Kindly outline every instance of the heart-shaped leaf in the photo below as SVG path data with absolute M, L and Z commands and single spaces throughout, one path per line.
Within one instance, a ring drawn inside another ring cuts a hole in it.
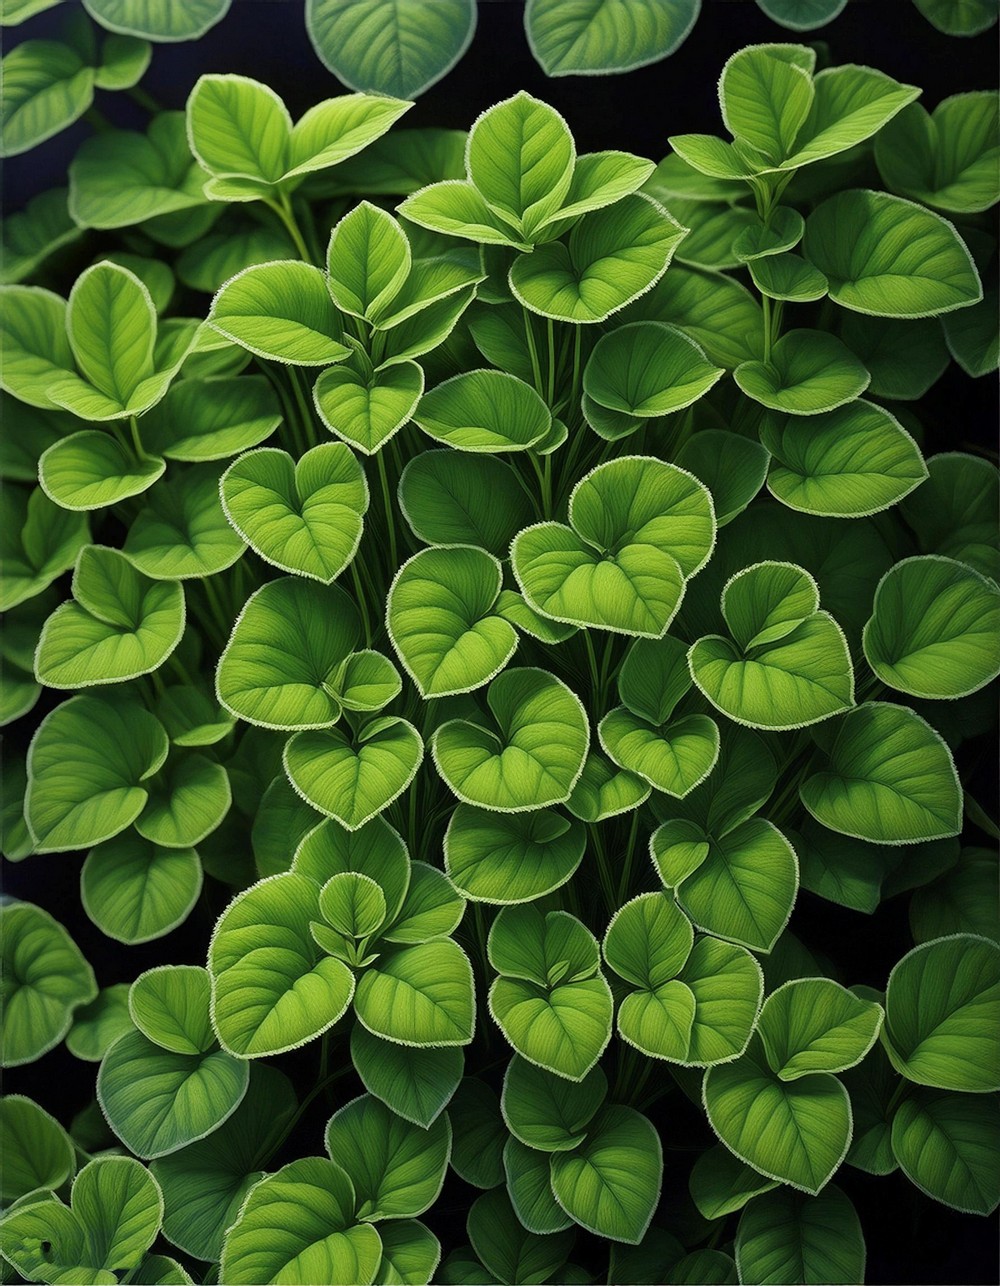
M 314 400 L 319 417 L 328 428 L 345 442 L 368 455 L 374 454 L 410 420 L 423 393 L 424 377 L 422 368 L 413 361 L 403 359 L 367 373 L 357 368 L 352 362 L 322 372 L 315 385 Z
M 526 814 L 502 814 L 460 803 L 452 814 L 444 840 L 445 868 L 452 883 L 470 900 L 505 905 L 534 900 L 563 885 L 578 868 L 584 853 L 586 838 L 583 827 L 551 810 L 543 810 Z
M 107 937 L 129 944 L 141 943 L 163 936 L 185 920 L 194 906 L 201 891 L 203 877 L 201 864 L 194 850 L 181 848 L 162 848 L 131 833 L 97 845 L 88 855 L 81 872 L 81 900 L 90 918 Z

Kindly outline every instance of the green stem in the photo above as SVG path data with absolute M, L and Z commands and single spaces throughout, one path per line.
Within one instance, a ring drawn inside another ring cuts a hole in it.
M 141 461 L 147 459 L 147 455 L 141 441 L 138 424 L 136 416 L 129 416 L 129 424 L 132 447 Z
M 204 578 L 201 582 L 211 613 L 217 625 L 224 645 L 231 632 L 233 623 L 228 617 L 223 608 L 221 600 L 210 578 Z
M 639 811 L 637 807 L 632 814 L 630 829 L 626 844 L 621 878 L 619 883 L 618 904 L 623 904 L 628 895 L 634 861 L 634 854 L 638 836 Z
M 131 87 L 126 91 L 128 96 L 152 115 L 158 115 L 162 109 L 153 96 L 137 85 Z
M 580 406 L 582 373 L 581 364 L 582 326 L 574 326 L 573 331 L 573 361 L 569 403 L 576 418 L 582 415 Z
M 372 639 L 372 630 L 365 592 L 361 580 L 356 557 L 350 563 L 352 579 L 359 608 L 361 614 L 366 643 L 366 647 L 371 647 Z
M 312 262 L 310 252 L 296 218 L 291 199 L 286 192 L 281 192 L 278 200 L 269 199 L 265 202 L 278 216 L 292 240 L 302 260 L 308 263 Z
M 599 671 L 593 642 L 590 630 L 585 627 L 582 631 L 587 654 L 592 689 L 594 700 L 594 709 L 596 714 L 599 719 L 602 711 L 598 702 L 600 683 Z
M 290 371 L 291 382 L 304 434 L 305 440 L 309 447 L 316 446 L 318 441 L 315 429 L 313 411 L 308 399 L 305 387 L 305 377 L 298 368 L 292 367 Z
M 554 325 L 552 318 L 547 318 L 546 333 L 547 337 L 548 361 L 547 373 L 548 377 L 547 392 L 547 402 L 550 408 L 555 404 L 556 375 L 556 359 Z
M 540 396 L 545 396 L 538 351 L 534 336 L 530 315 L 526 309 L 522 309 L 526 341 L 532 368 L 534 386 Z
M 391 563 L 390 575 L 394 575 L 398 565 L 397 541 L 395 520 L 383 451 L 377 451 L 376 458 L 381 492 L 389 541 L 389 551 Z

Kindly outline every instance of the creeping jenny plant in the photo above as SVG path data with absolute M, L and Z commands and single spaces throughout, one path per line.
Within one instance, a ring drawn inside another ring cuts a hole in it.
M 4 1065 L 28 1064 L 59 1044 L 96 1068 L 96 1106 L 69 1125 L 20 1093 L 3 1099 L 3 1258 L 26 1281 L 262 1283 L 861 1282 L 866 1252 L 861 1219 L 838 1181 L 898 1170 L 932 1201 L 986 1215 L 1000 1200 L 1000 983 L 995 854 L 961 831 L 997 832 L 956 766 L 956 750 L 990 725 L 984 689 L 1000 672 L 996 470 L 982 457 L 924 453 L 911 409 L 953 359 L 971 377 L 996 368 L 996 243 L 982 214 L 997 202 L 996 96 L 963 93 L 927 113 L 916 89 L 864 66 L 817 67 L 813 48 L 780 43 L 741 50 L 724 67 L 718 90 L 726 136 L 680 135 L 660 166 L 623 152 L 580 153 L 562 116 L 526 92 L 488 109 L 464 135 L 398 127 L 408 102 L 363 91 L 317 104 L 295 123 L 270 88 L 241 76 L 203 76 L 182 113 L 156 114 L 145 133 L 101 133 L 81 146 L 64 192 L 39 198 L 58 235 L 19 225 L 3 291 L 5 722 L 26 718 L 49 688 L 24 764 L 7 762 L 5 855 L 39 867 L 82 849 L 81 904 L 98 931 L 130 947 L 215 918 L 202 963 L 165 963 L 103 989 L 69 931 L 31 901 L 3 905 Z M 914 944 L 886 978 L 863 979 L 794 936 L 801 891 L 862 916 L 906 893 Z M 49 251 L 116 227 L 122 243 L 57 291 Z M 675 1146 L 671 1121 L 694 1111 L 699 1147 Z M 321 1094 L 330 1106 L 325 1132 L 304 1114 Z

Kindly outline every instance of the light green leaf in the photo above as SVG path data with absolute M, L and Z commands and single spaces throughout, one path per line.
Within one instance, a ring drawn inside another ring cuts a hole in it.
M 185 248 L 174 265 L 179 280 L 192 289 L 214 295 L 224 283 L 243 268 L 295 257 L 295 248 L 287 235 L 280 229 L 251 224 L 225 233 L 214 233 L 200 238 Z M 204 180 L 204 171 L 198 170 Z
M 271 385 L 263 376 L 242 375 L 237 378 L 226 377 L 185 379 L 173 386 L 161 402 L 144 417 L 142 427 L 143 437 L 148 448 L 173 460 L 192 461 L 224 460 L 258 444 L 269 436 L 281 422 L 281 411 Z
M 436 232 L 468 239 L 486 245 L 513 246 L 523 250 L 531 248 L 520 239 L 519 233 L 491 209 L 473 184 L 465 180 L 453 179 L 433 183 L 409 196 L 398 208 L 398 213 L 412 222 Z
M 844 1159 L 850 1141 L 852 1122 L 848 1093 L 836 1078 L 826 1073 L 812 1073 L 790 1083 L 780 1081 L 768 1067 L 760 1043 L 755 1038 L 740 1059 L 709 1068 L 705 1077 L 703 1095 L 710 1124 L 726 1146 L 739 1158 L 766 1176 L 813 1195 L 821 1191 Z
M 319 417 L 329 430 L 345 442 L 368 455 L 374 454 L 410 420 L 421 398 L 424 385 L 423 371 L 416 363 L 406 359 L 367 374 L 357 370 L 352 362 L 323 371 L 315 384 L 314 399 Z
M 580 215 L 612 204 L 642 187 L 653 171 L 652 162 L 625 152 L 605 151 L 577 156 L 571 183 L 559 210 L 542 223 L 541 230 L 547 235 L 562 231 Z
M 149 292 L 139 279 L 127 269 L 105 260 L 87 269 L 77 278 L 69 297 L 66 320 L 69 340 L 80 374 L 115 408 L 118 415 L 139 413 L 161 397 L 165 389 L 154 375 L 153 351 L 156 334 L 156 313 Z M 62 396 L 57 384 L 53 394 L 58 401 Z
M 517 635 L 512 625 L 492 612 L 503 579 L 500 563 L 486 552 L 469 546 L 422 550 L 400 568 L 390 587 L 387 605 L 387 625 L 391 642 L 424 699 L 471 691 L 492 679 L 507 663 L 517 648 Z
M 348 830 L 356 830 L 380 813 L 409 786 L 423 757 L 423 743 L 415 728 L 405 720 L 391 716 L 371 720 L 351 740 L 337 729 L 296 733 L 286 745 L 284 756 L 285 769 L 293 786 L 315 808 L 338 821 Z
M 103 508 L 147 491 L 164 473 L 166 465 L 163 459 L 153 456 L 138 457 L 108 434 L 97 430 L 84 430 L 56 442 L 43 453 L 39 460 L 39 478 L 42 489 L 60 507 L 75 511 L 86 511 Z
M 800 329 L 787 332 L 774 345 L 768 360 L 743 363 L 734 372 L 734 379 L 747 396 L 767 407 L 793 415 L 810 416 L 830 411 L 858 397 L 868 385 L 870 377 L 866 369 L 845 344 L 826 332 Z
M 597 1062 L 612 1037 L 613 997 L 606 980 L 599 975 L 543 987 L 534 982 L 503 976 L 494 981 L 489 994 L 490 1013 L 514 1049 L 529 1061 L 571 1081 L 581 1081 Z
M 339 586 L 317 584 L 299 577 L 284 577 L 266 584 L 248 599 L 219 662 L 216 682 L 218 699 L 228 711 L 252 723 L 281 730 L 328 727 L 339 718 L 342 706 L 335 687 L 338 669 L 352 651 L 360 633 L 359 617 L 351 599 Z
M 734 137 L 750 144 L 768 161 L 779 163 L 792 153 L 799 130 L 809 115 L 814 95 L 812 75 L 816 54 L 802 46 L 765 44 L 747 47 L 732 55 L 724 66 L 719 83 L 719 97 L 724 123 Z
M 128 984 L 115 984 L 101 990 L 96 1000 L 75 1011 L 73 1025 L 66 1037 L 66 1048 L 76 1057 L 87 1062 L 99 1062 L 113 1042 L 133 1027 L 128 1008 Z
M 261 448 L 244 454 L 227 469 L 220 482 L 222 501 L 228 520 L 260 556 L 278 568 L 330 584 L 351 560 L 360 541 L 369 499 L 367 482 L 356 456 L 343 444 L 328 443 L 315 447 L 296 462 L 286 453 L 273 448 Z
M 62 604 L 47 620 L 41 634 L 35 659 L 35 671 L 40 682 L 50 687 L 68 689 L 123 681 L 156 670 L 177 646 L 185 627 L 184 592 L 177 582 L 151 581 L 136 570 L 122 552 L 102 546 L 86 546 L 81 552 L 73 576 L 73 601 Z
M 129 996 L 129 1013 L 135 1025 L 145 1037 L 159 1047 L 176 1053 L 196 1055 L 209 1051 L 216 1043 L 210 1020 L 211 980 L 206 970 L 199 966 L 170 965 L 156 967 L 140 975 L 131 986 Z
M 41 722 L 29 748 L 25 816 L 38 852 L 80 849 L 108 839 L 125 829 L 143 811 L 150 790 L 142 784 L 160 768 L 166 757 L 169 742 L 161 724 L 136 702 L 119 700 L 114 703 L 90 696 L 74 696 L 51 712 Z
M 758 1020 L 757 1028 L 769 1065 L 782 1081 L 792 1081 L 814 1072 L 839 1072 L 860 1062 L 877 1038 L 882 1024 L 883 1012 L 879 1005 L 859 998 L 828 978 L 800 978 L 784 984 L 766 998 Z
M 1000 1109 L 992 1097 L 915 1090 L 900 1103 L 892 1124 L 892 1150 L 906 1176 L 923 1192 L 933 1199 L 959 1211 L 985 1216 L 991 1214 L 1000 1202 L 1000 1170 L 997 1159 L 1000 1136 Z
M 187 123 L 189 144 L 197 160 L 211 174 L 217 177 L 250 179 L 269 184 L 279 181 L 287 169 L 291 119 L 279 97 L 268 87 L 246 77 L 234 75 L 200 76 L 187 101 Z
M 773 457 L 767 481 L 769 491 L 784 504 L 801 512 L 834 517 L 862 517 L 892 506 L 923 482 L 928 472 L 917 445 L 895 417 L 878 405 L 860 400 L 809 419 L 766 417 L 761 426 L 761 441 Z
M 425 452 L 412 458 L 403 470 L 399 486 L 399 501 L 403 514 L 414 533 L 420 540 L 433 544 L 472 544 L 498 556 L 504 556 L 515 533 L 532 519 L 531 507 L 511 467 L 494 457 L 442 450 Z
M 913 0 L 917 8 L 934 27 L 945 34 L 956 36 L 972 36 L 987 30 L 997 22 L 997 12 L 991 0 Z
M 764 483 L 769 463 L 766 450 L 758 443 L 734 433 L 717 429 L 705 429 L 689 437 L 675 457 L 675 463 L 689 471 L 703 483 L 712 495 L 718 527 L 724 526 L 746 508 Z
M 510 272 L 510 286 L 516 298 L 531 311 L 552 319 L 583 324 L 600 323 L 644 293 L 662 276 L 685 232 L 660 205 L 642 193 L 634 193 L 607 207 L 583 216 L 574 226 L 566 243 L 553 242 L 537 247 L 532 254 L 517 258 Z
M 587 0 L 568 9 L 556 0 L 529 0 L 525 13 L 525 26 L 531 51 L 548 76 L 591 75 L 626 71 L 653 63 L 675 52 L 690 32 L 700 11 L 700 0 L 686 0 L 666 8 L 647 0 L 627 0 L 621 10 L 607 0 Z
M 811 110 L 796 140 L 794 152 L 779 168 L 789 170 L 842 153 L 876 134 L 884 125 L 921 93 L 917 87 L 896 81 L 881 72 L 865 66 L 847 65 L 838 67 L 824 67 L 813 79 L 815 94 Z
M 911 202 L 883 193 L 849 190 L 827 199 L 808 217 L 803 247 L 806 258 L 829 278 L 831 299 L 848 309 L 878 316 L 909 318 L 937 315 L 972 304 L 982 299 L 982 284 L 967 248 L 951 224 L 939 216 Z
M 876 592 L 872 616 L 863 634 L 864 653 L 874 672 L 889 686 L 912 695 L 929 698 L 957 698 L 978 690 L 1000 673 L 1000 592 L 995 583 L 966 565 L 940 556 L 926 556 L 901 560 L 884 576 Z
M 2 1187 L 4 1202 L 10 1202 L 38 1189 L 58 1189 L 69 1179 L 75 1168 L 75 1159 L 71 1140 L 57 1120 L 30 1098 L 19 1094 L 7 1094 L 0 1101 L 0 1132 L 5 1160 Z
M 69 208 L 75 222 L 82 227 L 114 228 L 131 226 L 151 218 L 192 209 L 204 203 L 204 173 L 191 156 L 186 137 L 183 112 L 165 112 L 153 118 L 146 134 L 117 130 L 95 135 L 82 144 L 69 168 Z
M 318 269 L 308 264 L 287 260 L 248 267 L 224 284 L 213 301 L 208 320 L 217 332 L 258 356 L 299 366 L 323 366 L 343 360 L 351 350 L 343 344 L 340 318 L 327 287 L 325 275 Z
M 326 1158 L 308 1157 L 291 1162 L 262 1180 L 250 1192 L 224 1239 L 220 1278 L 235 1285 L 265 1282 L 351 1281 L 366 1285 L 374 1281 L 383 1250 L 379 1236 L 371 1225 L 358 1223 L 354 1213 L 355 1193 L 347 1173 Z
M 950 752 L 941 737 L 913 710 L 884 702 L 862 704 L 832 726 L 816 770 L 800 785 L 800 797 L 807 810 L 822 824 L 839 833 L 883 844 L 913 843 L 958 834 L 961 824 L 962 794 Z
M 322 953 L 311 937 L 308 923 L 317 916 L 319 888 L 305 876 L 291 872 L 265 879 L 237 896 L 220 918 L 209 946 L 209 968 L 213 982 L 212 1021 L 224 1049 L 242 1059 L 269 1055 L 297 1047 L 331 1027 L 348 1008 L 354 988 L 354 980 L 346 965 Z
M 411 271 L 411 252 L 406 234 L 392 216 L 364 200 L 340 220 L 331 232 L 327 255 L 331 295 L 339 308 L 356 316 L 374 320 L 386 311 Z
M 748 266 L 752 280 L 760 293 L 774 299 L 798 303 L 813 302 L 827 294 L 829 282 L 819 270 L 796 254 L 778 254 L 751 261 Z
M 472 39 L 476 24 L 476 10 L 472 0 L 448 0 L 430 13 L 416 0 L 389 4 L 384 0 L 366 0 L 360 5 L 342 0 L 307 0 L 306 27 L 315 52 L 324 65 L 350 88 L 395 94 L 398 98 L 415 98 L 444 76 L 462 56 Z
M 552 1185 L 557 1201 L 577 1223 L 600 1236 L 616 1241 L 638 1244 L 646 1232 L 659 1199 L 663 1164 L 659 1137 L 649 1121 L 631 1108 L 617 1105 L 605 1108 L 594 1121 L 583 1144 L 574 1151 L 554 1154 L 552 1160 Z
M 265 1063 L 251 1064 L 249 1086 L 238 1108 L 209 1136 L 165 1157 L 154 1159 L 150 1169 L 162 1188 L 165 1201 L 164 1233 L 171 1242 L 187 1253 L 204 1260 L 217 1260 L 221 1254 L 224 1232 L 233 1223 L 251 1186 L 265 1176 L 260 1172 L 278 1145 L 296 1110 L 296 1097 L 287 1078 Z
M 908 953 L 891 972 L 886 995 L 885 1047 L 896 1071 L 919 1084 L 966 1093 L 985 1093 L 997 1088 L 1000 1081 L 1000 1054 L 992 1037 L 1000 1011 L 1000 948 L 995 942 L 969 934 L 958 934 L 920 945 Z
M 663 893 L 646 893 L 627 902 L 613 915 L 603 942 L 604 957 L 611 968 L 625 980 L 648 991 L 653 991 L 679 974 L 690 953 L 694 939 L 694 933 L 690 922 L 670 896 Z
M 375 1036 L 358 1022 L 351 1032 L 350 1052 L 355 1068 L 366 1089 L 400 1117 L 426 1130 L 437 1120 L 451 1099 L 463 1073 L 464 1055 L 461 1049 L 453 1046 L 435 1047 L 405 1047 Z
M 232 566 L 244 553 L 247 544 L 228 522 L 219 498 L 219 473 L 216 465 L 194 465 L 150 492 L 146 503 L 131 524 L 122 551 L 138 571 L 157 580 L 204 578 Z
M 641 322 L 620 327 L 602 337 L 595 347 L 584 371 L 583 388 L 588 396 L 606 408 L 642 418 L 669 414 L 682 409 L 702 397 L 722 377 L 723 371 L 710 364 L 697 344 L 680 330 L 660 323 Z
M 392 1220 L 382 1225 L 379 1235 L 382 1242 L 382 1258 L 376 1277 L 388 1286 L 428 1286 L 441 1258 L 441 1246 L 436 1236 L 418 1220 Z
M 514 1138 L 530 1148 L 549 1153 L 571 1151 L 584 1142 L 589 1124 L 604 1102 L 608 1091 L 607 1079 L 599 1067 L 594 1068 L 579 1082 L 568 1082 L 516 1055 L 507 1066 L 501 1103 L 504 1119 Z
M 683 597 L 684 578 L 697 572 L 707 560 L 714 543 L 715 521 L 710 494 L 694 477 L 675 466 L 647 457 L 625 456 L 596 467 L 574 487 L 569 504 L 570 527 L 557 523 L 539 523 L 516 536 L 511 549 L 513 571 L 529 605 L 555 620 L 653 638 L 664 635 Z
M 468 1044 L 472 1040 L 475 1017 L 475 998 L 471 965 L 461 948 L 450 939 L 444 938 L 404 948 L 382 958 L 362 975 L 355 998 L 355 1007 L 359 1020 L 372 1034 L 405 1046 L 451 1046 Z
M 446 1115 L 440 1116 L 427 1128 L 413 1124 L 394 1114 L 377 1098 L 369 1094 L 354 1099 L 334 1113 L 326 1127 L 325 1142 L 329 1156 L 350 1175 L 355 1191 L 355 1210 L 357 1218 L 370 1222 L 418 1215 L 431 1207 L 439 1195 L 446 1173 L 451 1147 L 451 1127 Z
M 572 1220 L 558 1205 L 552 1193 L 550 1177 L 550 1164 L 548 1156 L 525 1145 L 516 1138 L 509 1138 L 504 1147 L 503 1157 L 508 1195 L 518 1222 L 531 1233 L 544 1235 L 562 1231 L 572 1226 Z
M 160 847 L 130 833 L 100 844 L 89 853 L 81 872 L 81 899 L 89 917 L 106 936 L 130 945 L 164 936 L 185 920 L 195 905 L 202 888 L 202 867 L 197 855 L 192 849 Z
M 838 16 L 846 5 L 847 0 L 757 0 L 759 6 L 765 14 L 775 22 L 786 28 L 797 32 L 811 30 L 824 26 Z
M 0 287 L 0 298 L 3 302 L 3 317 L 0 326 L 0 354 L 3 364 L 2 387 L 19 400 L 42 409 L 57 409 L 58 405 L 50 396 L 51 386 L 74 369 L 73 353 L 66 332 L 66 302 L 60 296 L 39 287 L 15 285 Z
M 102 1063 L 97 1084 L 98 1100 L 113 1129 L 131 1151 L 143 1158 L 167 1155 L 211 1133 L 237 1108 L 246 1091 L 250 1065 L 217 1049 L 195 1054 L 181 1054 L 162 1049 L 137 1030 L 120 1037 L 108 1051 Z
M 570 189 L 576 156 L 572 136 L 564 119 L 552 108 L 522 90 L 516 95 L 490 108 L 478 118 L 470 131 L 467 150 L 467 165 L 469 178 L 491 209 L 530 239 L 540 226 L 559 211 Z
M 80 51 L 69 44 L 54 40 L 27 40 L 10 49 L 3 60 L 3 93 L 1 102 L 4 130 L 2 156 L 13 156 L 27 151 L 60 132 L 82 115 L 92 103 L 95 71 Z
M 929 479 L 920 489 L 904 498 L 901 509 L 908 525 L 914 530 L 921 553 L 937 553 L 964 562 L 996 580 L 1000 577 L 1000 555 L 997 551 L 996 529 L 1000 522 L 1000 498 L 996 468 L 983 458 L 954 452 L 933 456 L 927 464 Z
M 41 908 L 30 903 L 11 900 L 1 906 L 4 1010 L 2 1022 L 3 1047 L 2 1066 L 16 1066 L 33 1061 L 57 1044 L 69 1030 L 76 1007 L 94 1000 L 98 993 L 93 971 L 63 926 Z
M 619 769 L 598 754 L 590 752 L 585 762 L 583 771 L 567 803 L 568 810 L 582 821 L 593 823 L 637 808 L 648 798 L 651 788 L 646 781 L 632 773 Z
M 541 441 L 551 429 L 551 415 L 543 400 L 529 385 L 500 371 L 482 369 L 457 375 L 434 388 L 423 396 L 415 414 L 416 421 L 428 436 L 460 450 L 487 453 L 528 449 Z
M 629 320 L 656 320 L 676 325 L 690 335 L 706 353 L 710 361 L 730 369 L 747 360 L 762 358 L 763 352 L 763 323 L 759 303 L 743 285 L 721 274 L 699 272 L 675 265 L 652 289 L 633 303 L 627 315 Z
M 68 512 L 55 504 L 39 489 L 28 491 L 23 488 L 6 485 L 0 497 L 2 516 L 0 543 L 2 570 L 0 574 L 0 609 L 7 613 L 20 604 L 34 599 L 75 563 L 79 552 L 89 541 L 89 525 L 86 517 Z M 22 658 L 30 669 L 30 653 Z
M 914 103 L 896 117 L 880 134 L 876 144 L 876 158 L 884 183 L 895 192 L 946 211 L 970 213 L 988 209 L 1000 199 L 1000 184 L 996 175 L 1000 155 L 997 95 L 989 91 L 955 94 L 938 105 L 932 116 L 921 104 Z
M 230 6 L 232 0 L 188 0 L 180 11 L 167 0 L 85 0 L 85 6 L 93 18 L 108 30 L 142 36 L 157 42 L 172 42 L 196 39 L 223 19 Z
M 77 241 L 83 235 L 70 216 L 67 205 L 67 189 L 54 188 L 31 198 L 22 210 L 8 216 L 5 222 L 2 245 L 3 263 L 0 273 L 0 283 L 9 284 L 17 283 L 34 274 L 38 267 L 57 251 Z
M 538 668 L 519 668 L 503 673 L 490 684 L 486 699 L 500 734 L 476 721 L 452 719 L 440 726 L 431 741 L 435 765 L 445 782 L 461 801 L 504 812 L 530 811 L 567 800 L 580 775 L 589 745 L 589 727 L 580 701 L 562 681 Z
M 384 892 L 389 920 L 394 920 L 403 905 L 411 877 L 410 865 L 406 847 L 399 835 L 379 817 L 355 832 L 348 831 L 334 821 L 324 819 L 305 836 L 296 850 L 293 869 L 321 887 L 336 874 L 349 871 L 357 871 L 374 879 Z
M 583 826 L 548 809 L 522 814 L 502 814 L 460 803 L 453 812 L 444 839 L 445 870 L 455 887 L 472 901 L 503 905 L 534 900 L 565 884 L 579 867 L 587 843 Z
M 737 1158 L 723 1145 L 718 1143 L 697 1156 L 689 1178 L 690 1194 L 700 1214 L 707 1219 L 717 1219 L 741 1209 L 754 1197 L 777 1186 L 776 1181 L 766 1179 L 751 1167 Z
M 602 719 L 598 729 L 601 746 L 615 764 L 645 780 L 656 789 L 671 796 L 682 798 L 704 780 L 713 769 L 719 753 L 719 727 L 705 715 L 691 715 L 658 728 L 652 726 L 623 707 L 617 707 Z
M 823 1282 L 847 1286 L 864 1280 L 866 1249 L 862 1228 L 853 1204 L 839 1188 L 830 1185 L 820 1196 L 810 1197 L 784 1188 L 756 1197 L 744 1210 L 737 1233 L 735 1252 L 741 1280 L 775 1283 Z

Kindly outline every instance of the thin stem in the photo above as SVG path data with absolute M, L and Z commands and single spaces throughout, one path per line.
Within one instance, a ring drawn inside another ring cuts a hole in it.
M 582 326 L 573 326 L 573 361 L 569 403 L 576 417 L 582 413 L 580 408 L 582 375 L 581 364 Z
M 128 96 L 152 115 L 157 115 L 162 109 L 153 96 L 137 85 L 131 87 L 126 91 Z
M 129 426 L 132 446 L 140 460 L 145 460 L 147 456 L 140 437 L 137 419 L 134 415 L 129 417 Z
M 544 396 L 544 389 L 541 372 L 539 356 L 531 322 L 530 315 L 526 309 L 522 309 L 526 341 L 532 368 L 534 386 L 540 396 Z
M 210 578 L 204 578 L 201 582 L 211 613 L 218 627 L 223 644 L 228 638 L 232 628 L 232 621 L 228 619 L 222 605 L 221 600 Z
M 582 632 L 586 649 L 590 674 L 592 690 L 596 702 L 598 696 L 600 685 L 599 671 L 591 633 L 588 628 L 584 628 Z M 596 712 L 599 718 L 601 713 L 600 707 L 596 706 Z
M 294 367 L 290 367 L 290 378 L 306 441 L 309 447 L 317 445 L 317 437 L 315 429 L 312 407 L 309 403 L 304 384 L 304 377 L 301 371 Z
M 772 344 L 772 332 L 771 299 L 766 295 L 761 296 L 763 316 L 763 358 L 765 362 L 770 361 Z
M 366 643 L 366 647 L 371 647 L 372 639 L 372 630 L 365 592 L 361 581 L 356 556 L 350 563 L 352 579 L 358 604 L 361 614 Z
M 286 193 L 281 191 L 279 200 L 268 199 L 266 203 L 278 216 L 292 240 L 302 260 L 308 263 L 312 262 L 310 252 L 296 218 L 290 196 Z
M 391 574 L 394 574 L 398 566 L 396 527 L 383 451 L 377 451 L 376 458 L 381 492 L 389 540 L 389 551 L 391 563 Z
M 639 811 L 637 807 L 632 814 L 630 829 L 626 844 L 621 878 L 619 883 L 618 904 L 620 905 L 627 899 L 634 862 L 634 853 L 638 837 Z
M 546 318 L 546 324 L 548 366 L 547 371 L 548 376 L 547 395 L 547 402 L 550 408 L 555 404 L 556 371 L 556 357 L 554 331 L 554 324 L 552 318 Z

